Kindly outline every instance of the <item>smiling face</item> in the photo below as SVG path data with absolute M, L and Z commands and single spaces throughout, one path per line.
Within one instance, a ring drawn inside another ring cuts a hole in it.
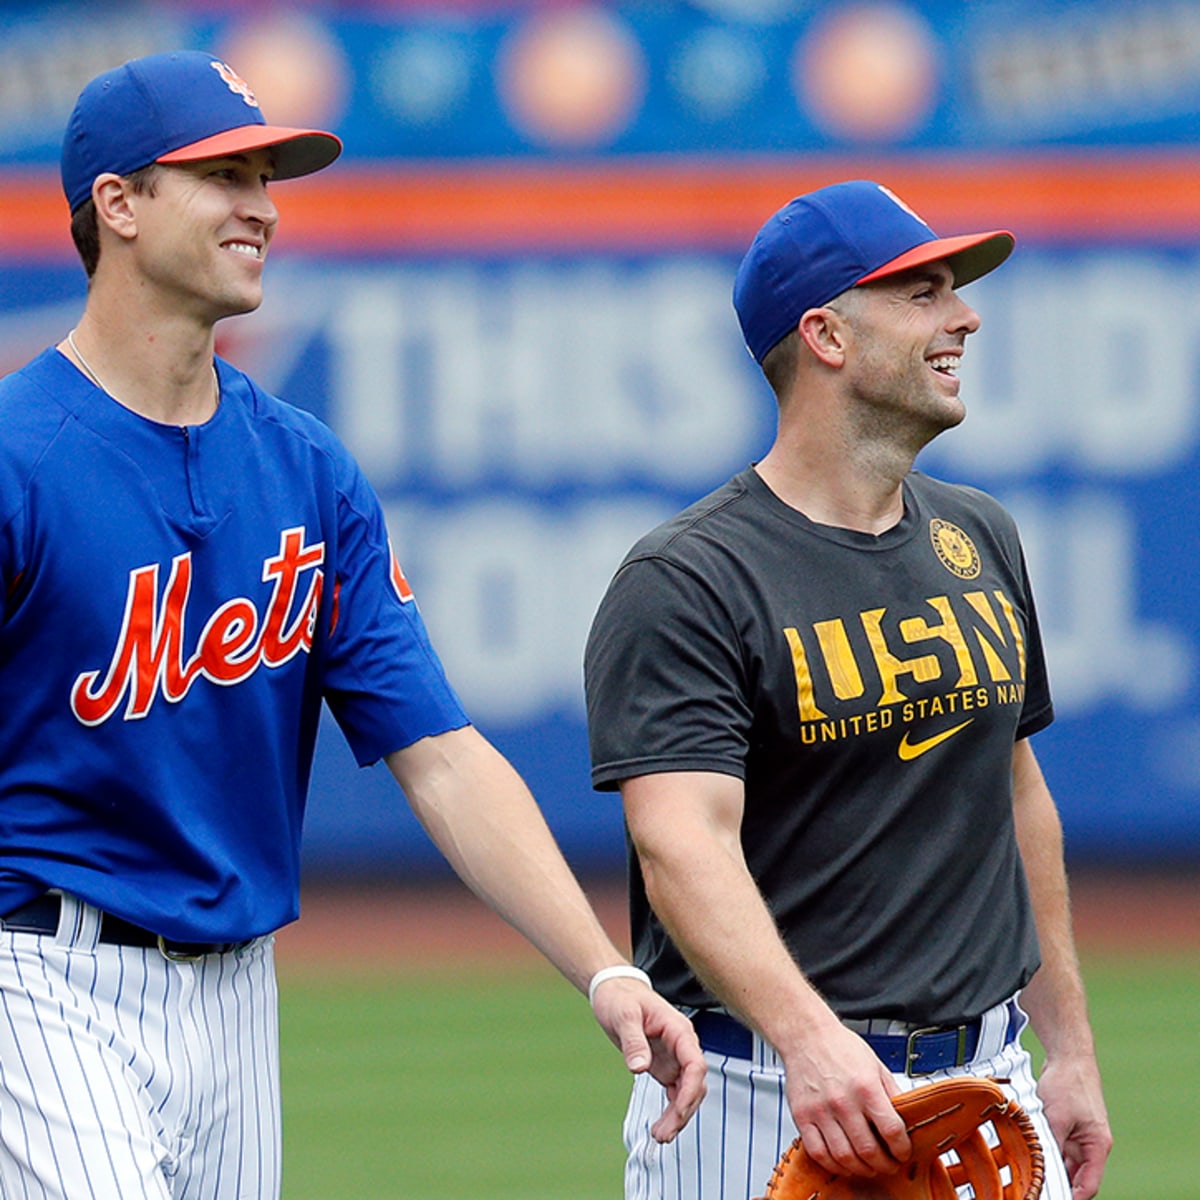
M 167 311 L 191 315 L 208 323 L 257 308 L 262 301 L 262 268 L 279 216 L 267 190 L 273 171 L 270 149 L 260 149 L 236 155 L 190 163 L 162 165 L 153 192 L 129 198 L 136 222 L 136 236 L 132 241 L 139 281 Z
M 864 421 L 893 423 L 902 422 L 917 432 L 923 444 L 938 433 L 961 422 L 966 412 L 959 395 L 958 369 L 967 335 L 980 327 L 979 317 L 954 291 L 952 270 L 943 262 L 936 262 L 853 288 L 829 306 L 843 316 L 849 329 L 845 363 L 845 386 L 859 404 Z

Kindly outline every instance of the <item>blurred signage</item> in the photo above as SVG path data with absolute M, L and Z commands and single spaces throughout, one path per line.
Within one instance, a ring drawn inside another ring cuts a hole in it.
M 1185 3 L 780 3 L 776 0 L 714 0 L 686 5 L 497 5 L 464 2 L 453 7 L 346 6 L 318 20 L 316 8 L 109 6 L 69 20 L 67 7 L 4 8 L 0 104 L 0 368 L 8 370 L 66 333 L 83 302 L 52 166 L 65 113 L 82 79 L 126 56 L 176 45 L 212 47 L 251 80 L 273 122 L 334 126 L 347 142 L 347 162 L 315 180 L 279 186 L 284 219 L 261 312 L 225 324 L 219 349 L 270 389 L 326 418 L 359 458 L 384 499 L 395 545 L 446 666 L 475 719 L 529 778 L 569 856 L 586 867 L 614 867 L 623 853 L 618 801 L 590 792 L 582 707 L 581 649 L 600 592 L 634 538 L 766 451 L 774 428 L 774 401 L 740 341 L 728 294 L 739 255 L 760 221 L 799 190 L 853 175 L 883 178 L 944 232 L 1007 225 L 1018 233 L 1019 251 L 1002 270 L 970 287 L 984 327 L 969 343 L 962 378 L 970 418 L 923 454 L 922 469 L 989 489 L 1011 507 L 1023 530 L 1049 654 L 1059 720 L 1036 740 L 1076 857 L 1104 860 L 1190 857 L 1200 854 L 1200 592 L 1194 512 L 1200 502 L 1200 172 L 1188 156 L 1200 108 L 1200 7 Z M 318 753 L 306 851 L 312 866 L 430 869 L 439 861 L 380 767 L 360 773 L 330 727 Z
M 882 0 L 699 0 L 659 4 L 518 2 L 274 4 L 184 2 L 168 5 L 114 1 L 101 5 L 9 3 L 0 10 L 0 162 L 53 162 L 60 131 L 79 86 L 98 71 L 150 50 L 204 48 L 226 58 L 253 85 L 272 121 L 283 124 L 321 122 L 347 137 L 348 155 L 358 158 L 542 157 L 600 151 L 626 154 L 821 151 L 849 145 L 984 152 L 1024 146 L 1193 143 L 1200 100 L 1200 5 L 1194 0 Z

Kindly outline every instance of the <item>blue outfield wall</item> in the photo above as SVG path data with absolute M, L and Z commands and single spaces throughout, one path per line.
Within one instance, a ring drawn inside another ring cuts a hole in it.
M 573 861 L 600 867 L 622 846 L 616 802 L 589 790 L 581 698 L 580 653 L 594 606 L 621 555 L 638 534 L 763 453 L 774 428 L 773 400 L 737 337 L 727 294 L 737 257 L 699 254 L 636 259 L 448 260 L 323 268 L 298 267 L 282 293 L 292 314 L 303 295 L 330 315 L 313 318 L 311 346 L 280 385 L 296 399 L 324 412 L 368 464 L 433 636 L 474 718 L 528 776 Z M 1001 272 L 972 286 L 969 297 L 985 324 L 969 344 L 962 375 L 970 416 L 923 454 L 922 469 L 989 489 L 1011 507 L 1023 530 L 1050 662 L 1059 719 L 1035 741 L 1063 813 L 1071 856 L 1095 861 L 1194 860 L 1200 852 L 1200 706 L 1197 699 L 1197 505 L 1200 495 L 1200 258 L 1190 247 L 1025 247 Z M 322 755 L 310 828 L 312 860 L 378 855 L 383 846 L 362 814 L 390 789 L 362 782 L 330 746 Z M 356 307 L 393 336 L 364 335 Z
M 476 721 L 528 778 L 567 854 L 581 870 L 611 870 L 623 861 L 619 801 L 589 788 L 580 663 L 589 621 L 612 570 L 635 537 L 765 452 L 774 428 L 774 401 L 740 342 L 728 295 L 741 247 L 786 192 L 711 221 L 646 191 L 647 226 L 630 233 L 642 196 L 597 197 L 597 218 L 541 194 L 523 172 L 585 169 L 627 184 L 644 168 L 696 161 L 710 184 L 764 162 L 772 180 L 829 170 L 919 181 L 930 162 L 937 178 L 915 202 L 944 232 L 1011 221 L 1020 242 L 1012 261 L 968 290 L 983 319 L 961 372 L 969 419 L 923 453 L 922 469 L 989 489 L 1012 509 L 1023 531 L 1046 641 L 1059 719 L 1034 742 L 1060 806 L 1075 862 L 1200 864 L 1200 535 L 1200 215 L 1161 182 L 1200 174 L 1160 171 L 1139 195 L 1134 181 L 1151 154 L 1184 163 L 1200 126 L 1200 5 L 1169 0 L 1015 0 L 781 4 L 774 0 L 680 4 L 264 6 L 230 1 L 217 5 L 10 5 L 0 17 L 0 266 L 0 370 L 8 370 L 67 332 L 85 293 L 52 188 L 58 133 L 82 80 L 129 55 L 184 45 L 224 53 L 261 93 L 271 121 L 334 127 L 347 144 L 344 162 L 318 179 L 279 187 L 284 219 L 260 312 L 224 324 L 218 348 L 270 389 L 326 418 L 359 458 L 386 504 L 393 541 L 450 675 Z M 382 766 L 358 771 L 331 723 L 322 729 L 305 843 L 311 871 L 428 873 L 445 870 Z M 476 166 L 532 205 L 528 216 L 476 207 L 489 232 L 437 223 L 462 195 L 451 187 L 408 212 L 423 173 L 458 185 Z M 588 48 L 592 110 L 551 85 L 584 38 Z M 326 196 L 326 210 L 289 225 L 287 189 Z M 1056 188 L 1039 201 L 1037 172 L 1062 167 Z M 372 206 L 339 213 L 369 184 Z M 390 170 L 404 178 L 386 217 Z M 30 216 L 31 188 L 52 212 Z M 289 62 L 293 78 L 265 78 Z

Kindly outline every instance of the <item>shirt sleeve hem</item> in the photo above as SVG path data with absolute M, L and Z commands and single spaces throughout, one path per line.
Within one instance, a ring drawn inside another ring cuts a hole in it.
M 651 757 L 623 760 L 594 767 L 591 773 L 593 788 L 598 791 L 614 791 L 621 782 L 632 777 L 659 773 L 693 771 L 718 773 L 735 777 L 744 781 L 745 769 L 742 762 L 700 757 Z
M 1052 704 L 1048 704 L 1021 722 L 1017 729 L 1016 740 L 1023 740 L 1047 727 L 1053 722 L 1054 712 Z

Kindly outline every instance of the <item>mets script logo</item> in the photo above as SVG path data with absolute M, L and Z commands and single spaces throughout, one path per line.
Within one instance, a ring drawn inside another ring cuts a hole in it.
M 247 105 L 258 108 L 259 104 L 254 94 L 247 83 L 225 63 L 218 60 L 212 60 L 210 65 L 219 75 L 232 92 L 241 96 Z
M 169 579 L 160 601 L 158 563 L 130 571 L 124 615 L 116 646 L 106 671 L 92 670 L 79 675 L 72 686 L 70 704 L 75 717 L 86 726 L 97 726 L 112 717 L 124 701 L 124 720 L 146 717 L 159 694 L 169 703 L 180 702 L 199 678 L 227 687 L 245 681 L 261 667 L 276 668 L 311 650 L 324 581 L 325 543 L 306 544 L 303 526 L 282 531 L 278 554 L 263 561 L 262 580 L 273 588 L 262 619 L 252 600 L 239 596 L 224 603 L 206 621 L 192 653 L 185 657 L 185 625 L 192 584 L 192 557 L 189 552 L 173 558 Z
M 967 580 L 978 578 L 981 571 L 981 560 L 975 545 L 965 532 L 952 523 L 934 518 L 930 523 L 930 535 L 933 546 L 940 560 L 947 569 L 960 578 Z

